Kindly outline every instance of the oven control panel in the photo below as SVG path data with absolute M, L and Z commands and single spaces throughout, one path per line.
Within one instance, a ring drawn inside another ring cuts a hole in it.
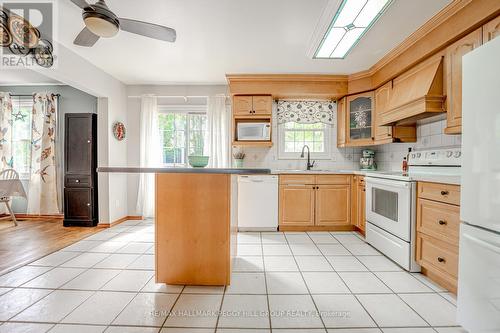
M 408 164 L 412 166 L 461 166 L 461 160 L 462 156 L 461 152 L 461 148 L 457 147 L 458 148 L 448 148 L 446 149 L 432 150 L 412 151 L 409 155 Z

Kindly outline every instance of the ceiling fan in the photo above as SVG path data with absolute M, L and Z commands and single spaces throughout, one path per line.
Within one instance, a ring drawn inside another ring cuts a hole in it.
M 151 23 L 118 17 L 109 9 L 104 0 L 99 0 L 94 4 L 90 4 L 85 0 L 70 0 L 83 10 L 82 15 L 85 25 L 84 29 L 77 36 L 73 43 L 80 46 L 91 47 L 102 37 L 107 38 L 113 37 L 118 33 L 120 29 L 132 33 L 160 40 L 171 42 L 175 42 L 176 38 L 176 31 L 171 28 Z

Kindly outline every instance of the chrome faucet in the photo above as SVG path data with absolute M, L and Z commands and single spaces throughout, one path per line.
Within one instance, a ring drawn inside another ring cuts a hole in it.
M 313 160 L 311 164 L 310 155 L 310 147 L 309 149 L 308 145 L 304 145 L 302 149 L 302 151 L 300 157 L 303 158 L 304 158 L 305 147 L 306 149 L 307 147 L 307 170 L 311 170 L 315 163 Z

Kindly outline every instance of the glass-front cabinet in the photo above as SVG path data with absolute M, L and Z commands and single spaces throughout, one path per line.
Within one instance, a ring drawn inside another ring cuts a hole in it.
M 347 97 L 347 139 L 350 145 L 368 145 L 373 143 L 374 138 L 373 105 L 374 97 L 373 92 L 368 92 Z

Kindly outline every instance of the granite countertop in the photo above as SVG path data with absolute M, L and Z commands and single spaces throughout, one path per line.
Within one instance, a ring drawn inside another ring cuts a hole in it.
M 154 167 L 150 168 L 136 167 L 98 167 L 96 172 L 103 173 L 196 173 L 219 174 L 240 174 L 244 175 L 261 174 L 271 174 L 271 169 L 246 168 L 202 168 L 180 167 L 160 167 L 156 168 Z

